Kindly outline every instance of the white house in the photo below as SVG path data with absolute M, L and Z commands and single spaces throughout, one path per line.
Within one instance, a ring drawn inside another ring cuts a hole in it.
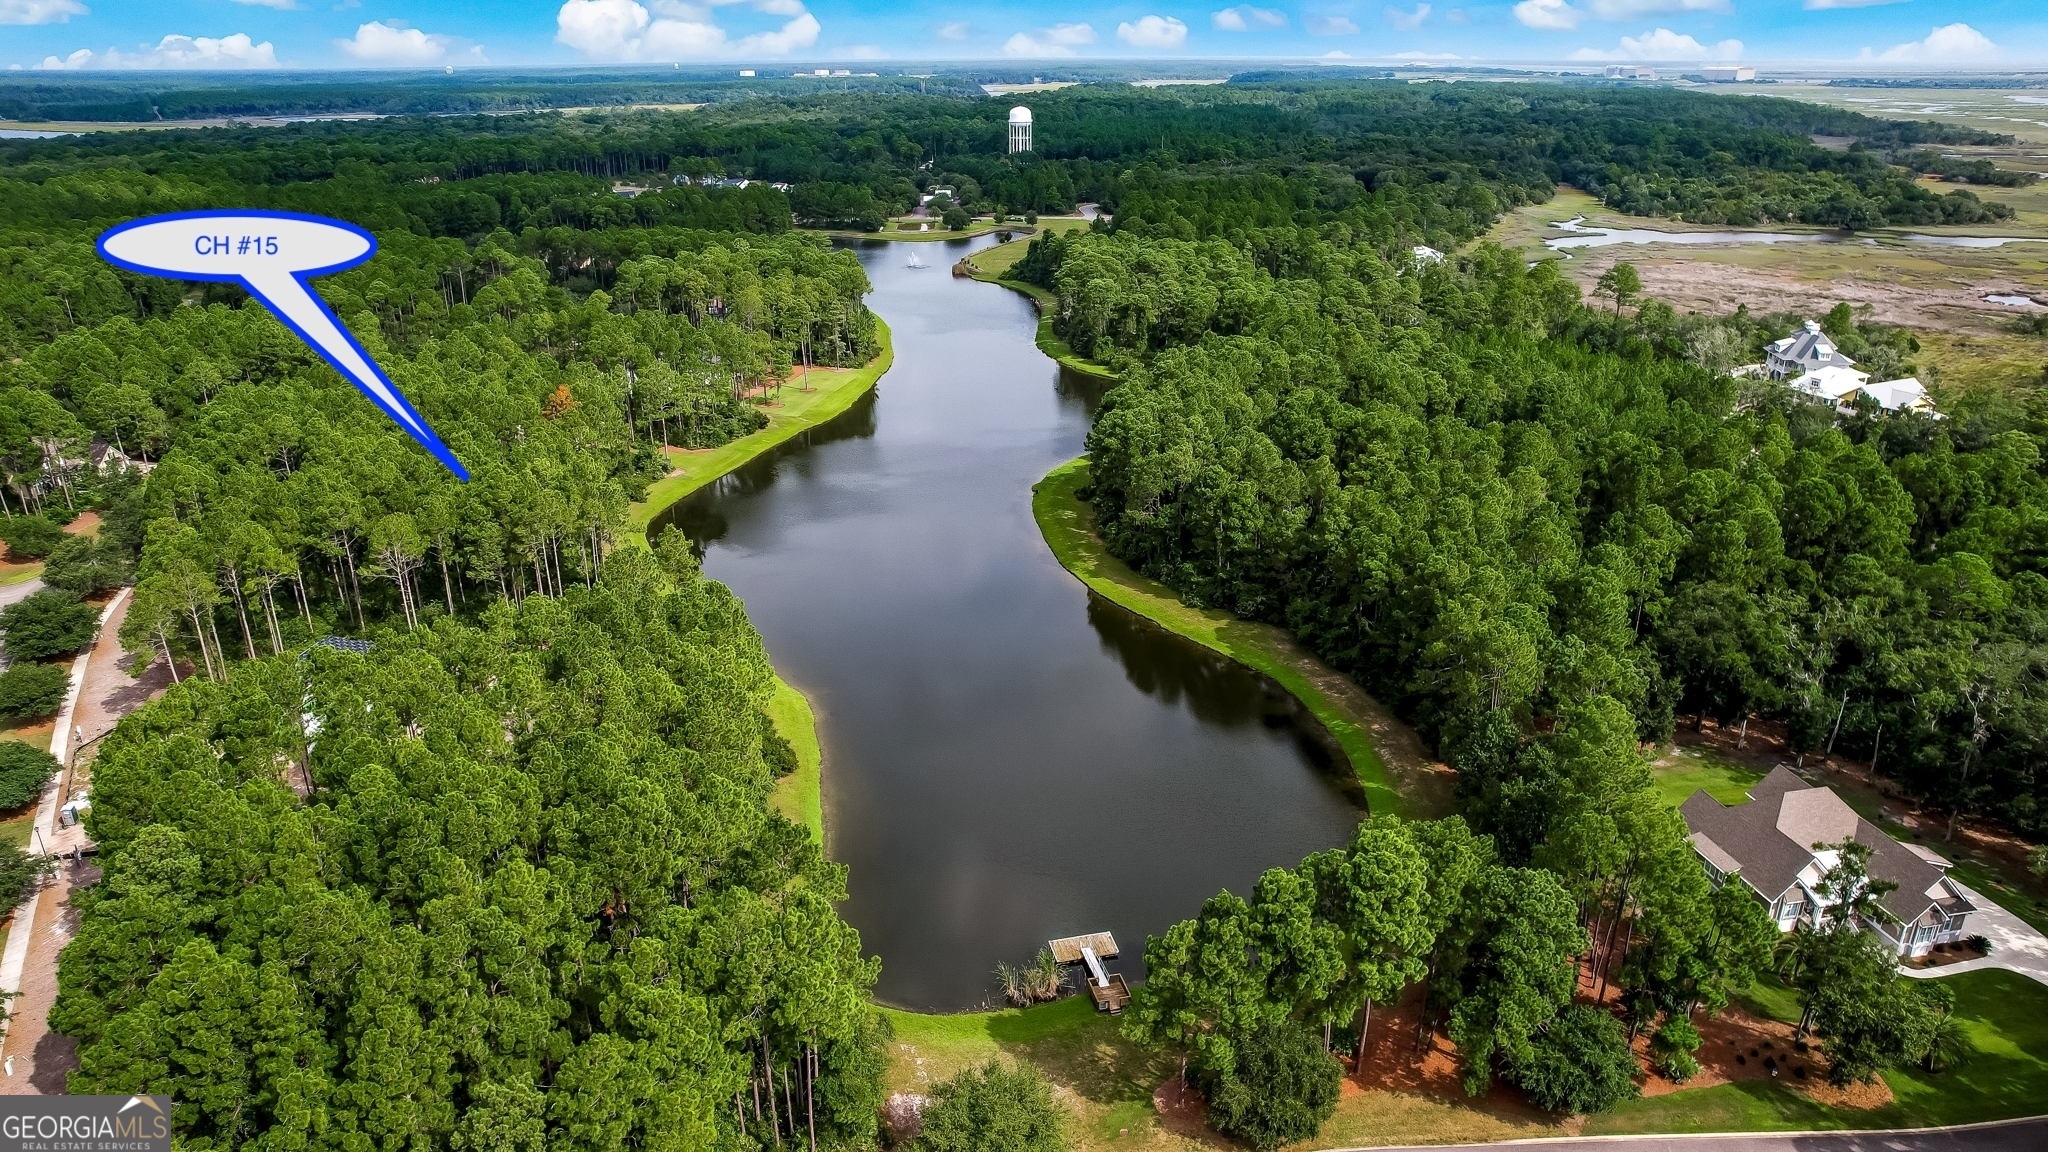
M 1921 382 L 1917 378 L 1909 377 L 1903 379 L 1866 385 L 1861 391 L 1875 399 L 1885 411 L 1919 411 L 1937 415 L 1933 404 Z
M 1808 320 L 1795 334 L 1769 344 L 1767 350 L 1766 371 L 1774 379 L 1785 379 L 1828 367 L 1854 368 L 1855 361 L 1840 352 L 1831 339 L 1823 332 L 1820 323 Z
M 1834 364 L 1809 371 L 1789 381 L 1789 387 L 1813 399 L 1843 405 L 1870 382 L 1870 375 L 1843 364 Z
M 1816 925 L 1823 910 L 1837 901 L 1818 892 L 1824 874 L 1838 862 L 1838 854 L 1818 846 L 1852 840 L 1871 849 L 1867 867 L 1870 878 L 1897 885 L 1878 901 L 1889 915 L 1883 922 L 1864 921 L 1902 957 L 1923 955 L 1935 945 L 1963 939 L 1974 905 L 1946 875 L 1950 862 L 1919 846 L 1901 844 L 1855 813 L 1830 789 L 1811 785 L 1781 765 L 1748 791 L 1749 803 L 1725 806 L 1704 790 L 1696 791 L 1680 808 L 1696 852 L 1717 886 L 1736 878 L 1767 905 L 1781 933 Z
M 1854 361 L 1839 350 L 1814 321 L 1807 321 L 1799 332 L 1769 345 L 1762 372 L 1774 379 L 1786 380 L 1791 388 L 1814 401 L 1830 404 L 1846 414 L 1855 410 L 1859 397 L 1869 397 L 1887 412 L 1916 411 L 1938 416 L 1923 384 L 1914 377 L 1873 383 L 1869 374 L 1856 369 Z

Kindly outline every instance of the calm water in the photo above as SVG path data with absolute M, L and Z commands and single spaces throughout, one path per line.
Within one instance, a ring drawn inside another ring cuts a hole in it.
M 876 290 L 869 303 L 892 326 L 897 360 L 873 396 L 827 426 L 707 488 L 672 510 L 670 520 L 704 548 L 707 571 L 741 595 L 780 672 L 810 695 L 820 719 L 831 855 L 852 869 L 845 914 L 883 964 L 879 995 L 889 1003 L 919 1009 L 963 1009 L 992 996 L 995 963 L 1026 961 L 1049 937 L 1110 930 L 1125 950 L 1117 969 L 1137 978 L 1144 938 L 1186 917 L 1220 887 L 1245 893 L 1261 870 L 1344 841 L 1361 813 L 1349 773 L 1293 699 L 1260 676 L 1096 598 L 1051 557 L 1029 513 L 1030 485 L 1080 450 L 1099 388 L 1063 373 L 1034 346 L 1035 314 L 1013 291 L 949 276 L 951 263 L 992 240 L 920 244 L 928 269 L 906 269 L 906 244 L 862 249 Z

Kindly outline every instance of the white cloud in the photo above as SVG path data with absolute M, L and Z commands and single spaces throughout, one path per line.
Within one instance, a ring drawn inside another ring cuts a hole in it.
M 1922 40 L 1897 45 L 1876 55 L 1874 59 L 1885 62 L 1926 63 L 1946 63 L 1980 61 L 1996 57 L 1999 47 L 1970 25 L 1958 22 L 1932 29 L 1927 37 Z M 1872 58 L 1869 49 L 1864 49 L 1864 58 Z
M 1577 28 L 1582 18 L 1580 11 L 1571 7 L 1565 0 L 1521 0 L 1513 7 L 1513 14 L 1518 21 L 1527 27 L 1543 30 L 1568 30 Z
M 1333 49 L 1323 54 L 1319 59 L 1330 60 L 1348 60 L 1353 58 L 1350 53 Z
M 220 38 L 167 35 L 155 46 L 142 46 L 130 53 L 113 48 L 97 54 L 89 49 L 79 49 L 65 57 L 47 56 L 36 68 L 44 70 L 130 69 L 193 69 L 216 70 L 263 69 L 279 67 L 274 46 L 269 40 L 257 44 L 246 34 L 236 33 Z
M 1075 48 L 1095 42 L 1095 32 L 1088 23 L 1063 23 L 1032 33 L 1019 32 L 1010 37 L 1003 46 L 1004 54 L 1015 57 L 1061 57 L 1075 55 Z
M 936 34 L 939 38 L 950 41 L 962 41 L 968 38 L 972 30 L 967 21 L 953 21 L 940 25 L 936 30 Z
M 837 51 L 833 54 L 841 59 L 868 61 L 888 59 L 890 54 L 886 48 L 872 44 L 856 44 Z
M 1411 50 L 1393 54 L 1395 59 L 1411 61 L 1454 61 L 1464 59 L 1460 55 L 1450 52 L 1438 52 L 1416 51 Z
M 1470 17 L 1464 8 L 1454 8 L 1447 12 L 1446 19 L 1449 23 L 1456 25 L 1466 25 L 1470 23 Z
M 1704 45 L 1690 35 L 1683 35 L 1662 27 L 1640 37 L 1622 37 L 1617 48 L 1612 50 L 1582 48 L 1573 54 L 1573 60 L 1592 61 L 1610 60 L 1627 62 L 1648 61 L 1674 61 L 1731 60 L 1740 58 L 1745 48 L 1741 40 L 1729 39 L 1710 45 Z
M 1180 19 L 1147 14 L 1134 22 L 1119 23 L 1116 37 L 1126 44 L 1136 48 L 1151 50 L 1174 50 L 1185 46 L 1188 31 L 1187 26 Z
M 1693 12 L 1728 13 L 1731 9 L 1730 0 L 1589 0 L 1589 8 L 1595 17 L 1606 20 L 1631 20 L 1639 17 L 1664 13 Z
M 89 9 L 77 0 L 0 0 L 0 25 L 37 25 L 68 22 L 71 16 L 88 14 Z
M 389 21 L 365 23 L 359 26 L 353 38 L 334 42 L 345 55 L 355 60 L 375 65 L 412 66 L 443 63 L 459 42 L 454 37 L 426 32 Z M 472 47 L 466 54 L 470 63 L 485 63 L 480 48 Z
M 1805 0 L 1804 7 L 1809 10 L 1824 10 L 1872 7 L 1907 2 L 1907 0 Z
M 235 3 L 247 6 L 259 6 L 282 10 L 295 10 L 298 6 L 295 0 L 232 0 Z
M 733 43 L 733 50 L 740 55 L 785 55 L 814 46 L 820 35 L 823 25 L 807 11 L 787 22 L 777 30 L 748 35 Z
M 1398 30 L 1413 31 L 1421 27 L 1427 20 L 1431 12 L 1431 3 L 1418 3 L 1412 11 L 1406 11 L 1390 6 L 1384 10 L 1384 14 L 1389 23 Z
M 712 8 L 728 6 L 740 0 L 710 0 L 703 4 L 672 0 L 651 0 L 652 12 L 636 0 L 566 0 L 558 12 L 556 41 L 592 57 L 619 60 L 664 60 L 721 55 L 786 55 L 815 45 L 823 28 L 800 0 L 750 0 L 754 12 L 787 18 L 780 27 L 734 39 L 713 19 Z
M 1307 16 L 1305 22 L 1311 35 L 1324 36 L 1352 35 L 1359 32 L 1359 26 L 1348 17 L 1340 15 L 1336 16 Z
M 1732 11 L 1731 0 L 1586 0 L 1583 9 L 1574 6 L 1567 0 L 1522 0 L 1512 8 L 1516 19 L 1525 26 L 1543 30 L 1574 30 L 1585 18 L 1620 21 L 1664 13 L 1700 12 L 1725 13 Z
M 1276 9 L 1262 8 L 1247 4 L 1212 12 L 1212 26 L 1218 30 L 1236 32 L 1252 31 L 1255 27 L 1275 28 L 1284 26 L 1287 22 L 1286 14 Z

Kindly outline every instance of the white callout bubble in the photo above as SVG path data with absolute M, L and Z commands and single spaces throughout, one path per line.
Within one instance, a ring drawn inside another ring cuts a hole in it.
M 179 213 L 144 218 L 110 229 L 96 243 L 104 259 L 127 271 L 170 278 L 238 283 L 460 478 L 468 480 L 468 473 L 311 287 L 312 278 L 353 268 L 371 258 L 377 242 L 368 232 L 341 221 L 302 214 L 253 210 L 226 210 Z

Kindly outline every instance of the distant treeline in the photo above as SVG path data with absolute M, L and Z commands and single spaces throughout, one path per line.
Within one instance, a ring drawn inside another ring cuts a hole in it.
M 960 77 L 798 77 L 786 74 L 739 78 L 731 68 L 681 71 L 666 68 L 639 73 L 615 69 L 594 72 L 362 74 L 307 73 L 258 78 L 165 76 L 55 81 L 44 78 L 0 80 L 0 118 L 27 121 L 115 122 L 338 114 L 433 115 L 534 111 L 573 107 L 614 107 L 641 104 L 711 103 L 766 97 L 791 97 L 825 92 L 922 91 L 980 95 L 973 81 Z
M 1869 77 L 1836 79 L 1829 82 L 1829 86 L 1856 88 L 1910 89 L 2008 89 L 2048 87 L 2048 76 L 2033 74 L 2022 76 L 1994 77 Z
M 1858 113 L 1773 98 L 1538 84 L 1443 85 L 1276 76 L 1264 82 L 1146 89 L 1103 83 L 1032 95 L 1037 151 L 1005 155 L 1006 100 L 891 90 L 889 78 L 828 96 L 799 80 L 803 95 L 718 103 L 696 111 L 415 118 L 137 134 L 108 134 L 0 144 L 0 229 L 98 226 L 147 211 L 206 205 L 256 190 L 266 206 L 333 212 L 365 224 L 473 239 L 495 228 L 707 227 L 769 232 L 787 225 L 791 206 L 767 189 L 740 196 L 676 184 L 675 177 L 742 176 L 794 185 L 797 214 L 808 222 L 873 222 L 915 204 L 920 191 L 946 185 L 969 211 L 1058 212 L 1090 200 L 1183 239 L 1229 227 L 1303 224 L 1389 200 L 1438 204 L 1418 216 L 1423 234 L 1448 241 L 1470 236 L 1506 207 L 1548 199 L 1560 181 L 1588 189 L 1624 211 L 1711 223 L 1802 222 L 1840 227 L 1981 222 L 2010 214 L 1964 190 L 1938 196 L 1884 156 L 1900 149 L 2004 142 L 2006 137 L 1957 126 L 1875 119 Z M 611 194 L 610 182 L 625 180 L 665 191 L 629 201 Z M 1812 135 L 1856 138 L 1847 152 L 1816 147 Z M 457 92 L 441 79 L 419 79 L 415 90 Z

